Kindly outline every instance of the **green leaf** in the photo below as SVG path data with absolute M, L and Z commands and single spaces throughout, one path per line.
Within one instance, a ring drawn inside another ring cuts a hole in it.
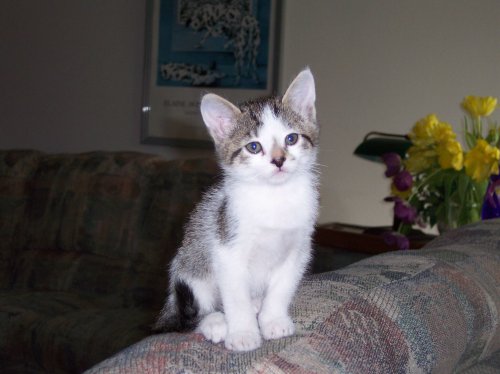
M 471 182 L 470 178 L 463 172 L 462 172 L 458 174 L 458 202 L 462 202 L 462 203 L 466 201 L 466 197 L 470 182 Z
M 465 135 L 466 142 L 468 147 L 468 149 L 473 149 L 476 143 L 476 138 L 470 132 L 466 132 Z
M 481 206 L 488 186 L 488 181 L 483 181 L 485 182 L 471 182 L 473 186 L 474 198 L 475 202 Z

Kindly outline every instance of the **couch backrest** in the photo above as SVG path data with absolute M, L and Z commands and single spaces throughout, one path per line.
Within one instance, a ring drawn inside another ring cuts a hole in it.
M 30 182 L 37 168 L 41 154 L 40 152 L 32 151 L 12 151 L 8 152 L 0 152 L 0 288 L 4 288 L 8 286 L 15 256 L 14 245 L 15 238 L 19 235 L 19 230 L 30 194 Z
M 160 303 L 164 296 L 167 263 L 173 255 L 182 238 L 182 228 L 189 213 L 200 198 L 203 191 L 214 182 L 217 169 L 214 160 L 182 160 L 166 161 L 157 156 L 131 152 L 93 152 L 84 154 L 46 155 L 40 156 L 35 170 L 29 180 L 29 197 L 25 203 L 23 214 L 12 242 L 15 261 L 10 281 L 12 287 L 61 291 L 77 291 L 84 295 L 99 295 L 113 303 L 119 302 L 123 305 Z

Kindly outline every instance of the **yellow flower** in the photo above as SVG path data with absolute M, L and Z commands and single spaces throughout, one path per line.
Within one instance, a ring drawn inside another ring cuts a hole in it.
M 443 142 L 447 142 L 456 138 L 456 135 L 453 130 L 451 125 L 447 123 L 443 122 L 439 122 L 435 127 L 433 131 L 432 136 L 434 140 L 436 143 Z
M 420 147 L 424 147 L 429 145 L 433 143 L 433 137 L 434 129 L 438 126 L 439 120 L 435 114 L 430 114 L 417 122 L 412 129 L 408 136 L 414 145 Z
M 472 96 L 466 96 L 462 102 L 462 108 L 468 112 L 471 116 L 476 117 L 480 117 L 478 116 L 484 117 L 488 116 L 496 109 L 497 103 L 497 98 L 492 97 L 490 96 L 486 97 Z
M 431 149 L 423 149 L 419 147 L 413 146 L 408 149 L 408 156 L 404 163 L 406 169 L 411 173 L 419 173 L 433 166 L 436 160 L 436 152 Z
M 435 144 L 441 142 L 456 138 L 456 135 L 453 131 L 452 126 L 439 120 L 435 114 L 430 114 L 417 122 L 412 129 L 408 136 L 414 145 L 418 147 L 424 148 Z
M 499 170 L 500 150 L 496 147 L 489 145 L 484 139 L 479 139 L 477 142 L 475 147 L 466 154 L 464 163 L 467 175 L 469 176 L 477 182 L 485 181 L 493 174 L 498 174 Z
M 438 160 L 440 167 L 444 169 L 448 169 L 452 168 L 458 171 L 462 169 L 463 165 L 463 153 L 461 145 L 458 141 L 451 139 L 439 143 L 436 149 L 438 156 Z
M 391 196 L 396 196 L 401 198 L 405 200 L 407 200 L 411 194 L 412 193 L 412 189 L 410 188 L 404 191 L 401 191 L 397 189 L 394 183 L 392 183 L 391 186 Z

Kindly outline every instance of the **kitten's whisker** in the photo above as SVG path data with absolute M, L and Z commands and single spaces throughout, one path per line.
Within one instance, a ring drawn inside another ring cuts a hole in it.
M 318 163 L 314 163 L 313 166 L 322 167 L 328 168 L 329 166 L 325 164 Z

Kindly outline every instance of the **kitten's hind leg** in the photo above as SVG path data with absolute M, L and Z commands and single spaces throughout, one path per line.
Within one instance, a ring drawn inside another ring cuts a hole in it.
M 199 324 L 197 330 L 203 334 L 207 340 L 209 340 L 214 343 L 218 343 L 225 340 L 227 333 L 227 326 L 223 312 L 212 312 L 204 317 Z
M 185 332 L 194 330 L 198 323 L 199 319 L 199 304 L 195 297 L 191 288 L 186 282 L 180 280 L 175 282 L 173 288 L 173 292 L 169 295 L 160 315 L 153 328 L 153 331 L 158 332 L 170 332 L 172 331 Z

